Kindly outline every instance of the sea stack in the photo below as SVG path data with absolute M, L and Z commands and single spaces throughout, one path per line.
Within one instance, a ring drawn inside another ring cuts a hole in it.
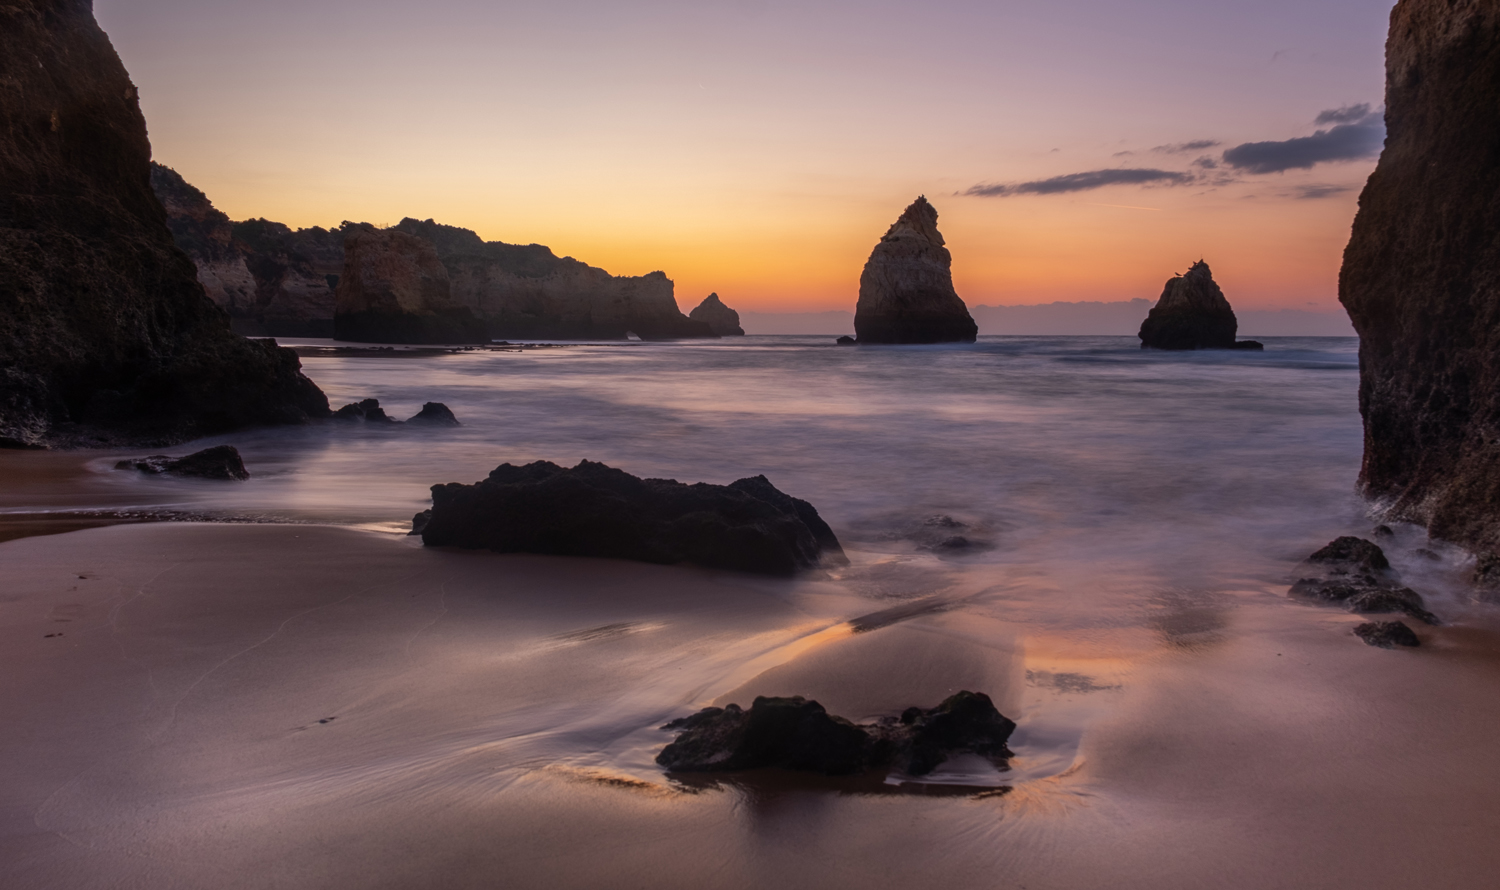
M 166 214 L 151 188 L 150 147 L 136 89 L 87 3 L 80 0 L 16 0 L 0 10 L 0 83 L 6 87 L 0 106 L 0 445 L 94 445 L 142 441 L 164 444 L 253 424 L 298 422 L 328 414 L 327 398 L 301 372 L 296 354 L 269 341 L 249 341 L 231 333 L 227 316 L 206 295 L 191 260 L 174 245 Z
M 1431 534 L 1491 555 L 1500 553 L 1500 163 L 1500 3 L 1488 0 L 1401 0 L 1393 9 L 1387 49 L 1386 108 L 1387 137 L 1383 153 L 1362 194 L 1340 275 L 1340 297 L 1360 338 L 1360 407 L 1364 422 L 1363 491 L 1396 518 L 1425 524 Z M 1481 568 L 1493 567 L 1494 559 L 1481 559 Z
M 743 336 L 745 332 L 741 326 L 738 313 L 723 303 L 716 293 L 712 293 L 688 314 L 690 319 L 708 324 L 712 331 L 719 336 Z
M 1184 350 L 1211 349 L 1262 349 L 1263 345 L 1255 341 L 1236 341 L 1237 318 L 1205 261 L 1199 260 L 1186 273 L 1169 279 L 1161 296 L 1144 321 L 1138 334 L 1143 349 Z
M 456 305 L 451 299 L 449 276 L 432 242 L 392 229 L 379 229 L 369 226 L 344 238 L 345 266 L 337 288 L 333 338 L 347 341 L 412 344 L 437 343 L 487 343 L 490 339 L 484 325 L 468 308 Z
M 861 275 L 859 296 L 854 322 L 858 344 L 910 344 L 976 341 L 977 325 L 952 286 L 951 257 L 937 228 L 938 213 L 924 197 L 918 197 L 901 215 L 876 245 Z

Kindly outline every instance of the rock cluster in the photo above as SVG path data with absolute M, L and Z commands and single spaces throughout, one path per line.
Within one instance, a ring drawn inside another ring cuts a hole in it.
M 1381 548 L 1371 542 L 1344 535 L 1312 554 L 1303 565 L 1305 575 L 1292 585 L 1289 594 L 1296 597 L 1343 605 L 1348 611 L 1361 614 L 1399 612 L 1429 624 L 1439 624 L 1437 617 L 1427 610 L 1420 594 L 1400 584 Z
M 938 213 L 924 197 L 918 197 L 901 215 L 876 245 L 862 272 L 854 323 L 858 344 L 908 344 L 976 341 L 978 329 L 962 300 L 957 295 L 952 282 L 950 254 L 937 227 Z
M 378 399 L 370 398 L 353 403 L 346 404 L 333 413 L 333 419 L 338 420 L 386 424 L 394 424 L 403 422 L 390 417 L 379 404 Z M 420 412 L 404 422 L 409 424 L 438 426 L 460 426 L 461 424 L 451 410 L 444 403 L 426 402 Z
M 151 455 L 143 458 L 124 460 L 116 464 L 116 469 L 133 469 L 144 473 L 156 475 L 166 474 L 202 478 L 244 481 L 250 476 L 237 449 L 228 445 L 211 447 L 177 459 L 164 455 Z
M 335 339 L 361 342 L 422 344 L 445 343 L 470 344 L 490 342 L 486 326 L 467 308 L 452 301 L 448 273 L 431 242 L 393 229 L 381 230 L 369 225 L 347 235 L 344 240 L 344 270 L 338 284 L 333 325 Z
M 707 324 L 717 336 L 743 336 L 745 332 L 741 326 L 738 313 L 723 303 L 716 293 L 712 293 L 688 314 L 691 319 Z
M 1263 345 L 1256 341 L 1236 341 L 1237 318 L 1206 263 L 1200 259 L 1186 273 L 1169 279 L 1159 300 L 1150 311 L 1139 332 L 1141 347 L 1168 350 L 1226 349 L 1262 349 Z
M 1371 646 L 1390 649 L 1398 647 L 1420 647 L 1420 641 L 1411 628 L 1401 621 L 1389 621 L 1385 622 L 1369 622 L 1363 623 L 1354 628 L 1353 633 Z
M 473 486 L 456 483 L 432 486 L 432 510 L 417 516 L 424 544 L 510 552 L 612 558 L 663 564 L 689 563 L 712 568 L 786 576 L 826 561 L 845 562 L 837 537 L 808 502 L 781 493 L 763 476 L 745 478 L 726 486 L 639 478 L 597 462 L 583 461 L 571 470 L 542 460 L 523 466 L 503 464 Z
M 1500 118 L 1500 5 L 1490 0 L 1402 0 L 1394 7 L 1386 50 L 1386 140 L 1383 153 L 1362 194 L 1340 275 L 1339 294 L 1360 339 L 1360 405 L 1366 435 L 1360 487 L 1397 518 L 1426 525 L 1430 534 L 1487 554 L 1500 552 L 1500 276 Z
M 327 414 L 326 398 L 301 372 L 296 355 L 269 342 L 246 341 L 232 333 L 224 313 L 206 297 L 191 261 L 174 245 L 164 211 L 150 188 L 150 147 L 135 88 L 86 2 L 74 0 L 16 0 L 0 11 L 0 82 L 7 98 L 0 102 L 0 439 L 16 443 L 95 444 L 136 441 L 182 441 L 251 424 L 300 422 Z
M 1006 745 L 1017 724 L 1000 714 L 986 694 L 962 691 L 929 710 L 911 706 L 898 717 L 862 726 L 829 714 L 818 702 L 798 697 L 757 697 L 748 711 L 732 703 L 724 708 L 708 708 L 662 727 L 681 734 L 658 754 L 655 762 L 672 772 L 732 771 L 775 768 L 846 776 L 878 769 L 894 769 L 911 776 L 926 776 L 954 754 L 979 754 L 1002 766 L 1012 754 Z

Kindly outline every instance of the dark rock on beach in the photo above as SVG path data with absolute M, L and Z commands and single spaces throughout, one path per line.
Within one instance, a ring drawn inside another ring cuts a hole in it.
M 1363 623 L 1354 628 L 1353 633 L 1371 646 L 1389 649 L 1399 647 L 1420 647 L 1420 640 L 1407 625 L 1399 621 L 1389 621 L 1387 622 L 1369 622 Z
M 1237 318 L 1206 263 L 1200 260 L 1191 267 L 1188 272 L 1170 279 L 1157 303 L 1150 311 L 1139 332 L 1142 347 L 1167 350 L 1227 349 L 1264 349 L 1258 341 L 1236 341 Z
M 232 334 L 227 317 L 205 294 L 192 262 L 174 245 L 163 207 L 151 190 L 150 147 L 136 89 L 87 3 L 74 0 L 17 0 L 0 9 L 0 81 L 7 97 L 0 104 L 0 437 L 27 444 L 92 445 L 141 441 L 176 442 L 255 424 L 296 423 L 327 414 L 326 398 L 301 372 L 297 355 L 268 341 L 249 341 Z
M 733 704 L 720 708 L 709 708 L 662 727 L 682 734 L 658 754 L 656 762 L 672 772 L 703 772 L 777 768 L 834 775 L 845 775 L 892 768 L 913 776 L 927 775 L 954 754 L 978 754 L 1001 764 L 1012 755 L 1005 744 L 1017 725 L 999 713 L 985 694 L 964 691 L 953 695 L 933 709 L 909 708 L 898 718 L 887 718 L 874 724 L 859 725 L 829 714 L 818 702 L 798 697 L 783 698 L 757 697 L 748 712 Z
M 587 460 L 568 470 L 544 460 L 523 466 L 503 464 L 473 486 L 456 483 L 433 486 L 431 515 L 422 532 L 423 544 L 511 552 L 624 559 L 661 564 L 689 563 L 712 568 L 785 576 L 827 561 L 846 561 L 835 535 L 810 504 L 782 493 L 762 476 L 742 479 L 727 486 L 642 478 Z
M 1402 0 L 1394 7 L 1386 50 L 1386 139 L 1383 153 L 1362 194 L 1340 274 L 1340 297 L 1360 338 L 1360 406 L 1366 443 L 1359 483 L 1365 494 L 1388 505 L 1388 517 L 1425 525 L 1432 536 L 1456 542 L 1483 554 L 1500 552 L 1500 344 L 1500 148 L 1500 4 L 1470 0 Z
M 153 455 L 138 459 L 122 460 L 116 464 L 116 469 L 133 469 L 150 474 L 165 474 L 210 479 L 247 480 L 250 476 L 237 449 L 227 444 L 202 450 L 180 458 L 172 458 L 166 455 Z
M 958 342 L 974 342 L 977 336 L 977 325 L 952 285 L 951 256 L 937 227 L 938 212 L 921 196 L 907 208 L 876 245 L 862 272 L 854 323 L 858 344 L 908 344 Z
M 1381 548 L 1371 542 L 1344 535 L 1312 554 L 1304 564 L 1304 568 L 1316 576 L 1299 578 L 1288 591 L 1292 596 L 1343 605 L 1350 612 L 1365 614 L 1399 612 L 1429 624 L 1439 624 L 1439 619 L 1428 610 L 1420 594 L 1400 584 Z
M 738 313 L 723 303 L 716 293 L 712 293 L 689 313 L 689 318 L 709 325 L 714 334 L 721 336 L 742 336 L 746 333 L 741 326 Z

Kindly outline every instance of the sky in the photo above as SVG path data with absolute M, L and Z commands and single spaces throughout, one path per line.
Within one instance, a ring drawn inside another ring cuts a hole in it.
M 733 307 L 769 313 L 853 309 L 861 268 L 881 234 L 919 193 L 938 209 L 958 292 L 970 306 L 1156 298 L 1168 278 L 1203 257 L 1236 308 L 1336 310 L 1337 271 L 1359 192 L 1382 141 L 1383 48 L 1391 0 L 1267 0 L 1232 2 L 1086 0 L 870 2 L 550 0 L 546 2 L 327 0 L 95 0 L 95 11 L 140 90 L 156 159 L 176 169 L 234 219 L 264 217 L 299 227 L 353 220 L 390 225 L 409 215 L 473 229 L 488 240 L 542 244 L 618 275 L 666 271 L 685 310 L 712 290 Z

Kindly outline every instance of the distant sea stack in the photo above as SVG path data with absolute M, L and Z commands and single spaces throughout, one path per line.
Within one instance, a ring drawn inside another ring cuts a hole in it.
M 716 293 L 712 293 L 688 314 L 691 319 L 707 324 L 717 336 L 743 336 L 745 332 L 741 326 L 738 313 L 723 303 Z
M 136 91 L 109 40 L 93 18 L 90 3 L 79 0 L 15 0 L 0 11 L 0 81 L 7 97 L 0 104 L 0 444 L 84 445 L 134 441 L 172 442 L 254 424 L 299 422 L 329 413 L 325 396 L 302 373 L 295 354 L 268 341 L 248 341 L 232 334 L 226 317 L 205 294 L 192 262 L 174 245 L 165 212 L 151 189 L 150 146 Z
M 858 344 L 909 344 L 976 341 L 978 327 L 954 289 L 951 274 L 951 256 L 936 225 L 938 214 L 924 197 L 919 197 L 902 214 L 876 245 L 861 275 L 859 296 L 854 322 Z
M 431 242 L 393 229 L 383 230 L 371 226 L 349 234 L 344 240 L 345 269 L 339 281 L 333 325 L 335 339 L 362 342 L 415 344 L 430 343 L 486 344 L 490 339 L 484 325 L 468 308 L 453 303 L 448 273 Z
M 1377 167 L 1363 191 L 1340 275 L 1340 297 L 1360 338 L 1360 404 L 1366 438 L 1360 486 L 1394 517 L 1425 524 L 1431 534 L 1492 555 L 1500 551 L 1500 162 L 1500 4 L 1492 0 L 1401 0 L 1393 9 L 1387 49 L 1386 110 L 1387 139 Z
M 1157 303 L 1150 311 L 1140 330 L 1141 348 L 1172 350 L 1222 349 L 1262 349 L 1263 345 L 1256 341 L 1236 341 L 1237 319 L 1229 303 L 1216 283 L 1206 262 L 1199 260 L 1187 273 L 1169 279 Z

